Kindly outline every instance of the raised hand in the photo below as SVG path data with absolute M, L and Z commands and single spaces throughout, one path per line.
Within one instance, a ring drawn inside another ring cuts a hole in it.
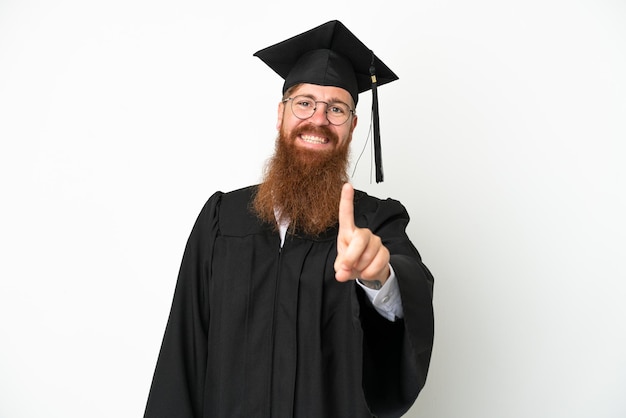
M 380 285 L 384 284 L 390 273 L 389 266 L 390 254 L 378 236 L 373 234 L 369 229 L 356 227 L 354 221 L 354 188 L 347 182 L 342 189 L 339 207 L 339 228 L 337 242 L 337 257 L 334 264 L 337 280 L 342 282 L 358 278 L 363 281 L 380 282 Z

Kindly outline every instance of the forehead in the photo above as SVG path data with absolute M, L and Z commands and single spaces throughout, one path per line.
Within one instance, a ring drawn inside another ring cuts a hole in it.
M 350 93 L 346 90 L 342 88 L 331 86 L 323 86 L 312 84 L 301 84 L 293 91 L 292 96 L 299 95 L 304 95 L 309 96 L 317 100 L 332 102 L 340 101 L 349 105 L 352 107 L 354 105 Z

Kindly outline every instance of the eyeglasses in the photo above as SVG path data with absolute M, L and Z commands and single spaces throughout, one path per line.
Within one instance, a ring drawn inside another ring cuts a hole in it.
M 290 102 L 290 106 L 293 113 L 298 119 L 304 120 L 313 116 L 316 111 L 318 103 L 322 103 L 326 105 L 326 116 L 328 121 L 333 125 L 342 125 L 348 120 L 351 114 L 355 114 L 354 110 L 350 108 L 348 104 L 338 101 L 329 103 L 322 101 L 316 101 L 309 97 L 300 95 L 283 100 L 283 103 Z

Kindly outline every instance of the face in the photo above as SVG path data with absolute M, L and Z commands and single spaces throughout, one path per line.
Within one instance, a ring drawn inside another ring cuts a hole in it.
M 279 103 L 278 112 L 277 129 L 282 133 L 284 138 L 294 141 L 294 146 L 312 151 L 329 152 L 341 146 L 346 146 L 350 143 L 354 129 L 357 123 L 357 115 L 351 114 L 347 121 L 341 125 L 334 125 L 329 122 L 326 114 L 327 106 L 322 103 L 318 104 L 314 114 L 310 118 L 302 120 L 296 117 L 291 110 L 291 101 Z M 347 104 L 353 109 L 354 105 L 350 94 L 342 88 L 309 84 L 302 84 L 289 96 L 304 95 L 316 101 L 330 103 L 339 101 Z

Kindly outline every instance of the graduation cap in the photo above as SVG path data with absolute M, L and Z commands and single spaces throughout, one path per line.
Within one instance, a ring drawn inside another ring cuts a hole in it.
M 397 80 L 398 78 L 382 61 L 339 21 L 333 20 L 281 42 L 258 51 L 253 55 L 258 57 L 284 79 L 283 94 L 292 86 L 302 83 L 339 87 L 348 91 L 357 105 L 359 93 L 372 90 L 372 111 L 376 173 L 376 182 L 383 182 L 377 91 L 378 86 Z

